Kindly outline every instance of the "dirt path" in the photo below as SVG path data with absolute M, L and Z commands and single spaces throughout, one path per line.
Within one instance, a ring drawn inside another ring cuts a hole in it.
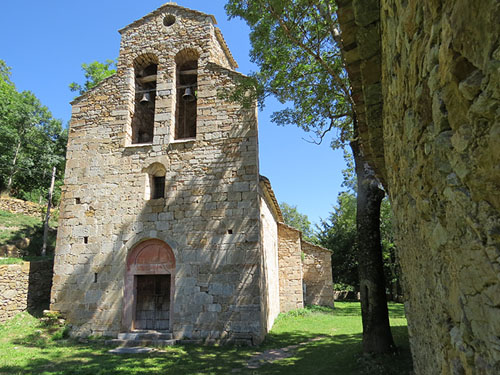
M 300 346 L 304 346 L 311 342 L 318 341 L 326 337 L 327 336 L 318 336 L 304 342 L 298 344 L 292 345 L 282 348 L 274 349 L 270 349 L 263 352 L 258 352 L 254 354 L 244 367 L 250 369 L 257 369 L 262 366 L 268 363 L 271 363 L 275 361 L 291 357 Z M 241 371 L 241 369 L 235 369 L 231 372 L 236 373 Z

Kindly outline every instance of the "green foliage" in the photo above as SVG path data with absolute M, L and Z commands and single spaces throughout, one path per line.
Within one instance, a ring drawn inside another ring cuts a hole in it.
M 22 198 L 28 197 L 34 200 L 41 196 L 45 197 L 50 183 L 52 167 L 56 166 L 58 173 L 57 177 L 60 181 L 64 174 L 65 153 L 67 140 L 67 130 L 63 129 L 61 121 L 53 118 L 49 110 L 29 91 L 18 92 L 14 85 L 10 80 L 10 70 L 4 62 L 0 60 L 0 191 L 5 191 L 14 196 Z M 60 197 L 60 192 L 56 191 L 56 197 Z
M 96 61 L 89 63 L 90 64 L 84 63 L 82 65 L 82 69 L 84 72 L 85 81 L 83 86 L 73 81 L 69 86 L 71 91 L 78 91 L 80 95 L 81 95 L 91 89 L 97 85 L 103 80 L 108 77 L 116 73 L 116 61 L 107 59 L 104 63 Z
M 321 220 L 317 233 L 319 243 L 324 247 L 332 250 L 332 270 L 333 282 L 352 286 L 359 291 L 358 264 L 356 250 L 356 197 L 352 194 L 345 192 L 341 192 L 337 198 L 337 202 L 327 220 Z
M 261 374 L 287 375 L 304 374 L 328 375 L 333 374 L 351 375 L 376 374 L 393 375 L 408 374 L 411 370 L 411 357 L 409 349 L 406 322 L 401 304 L 389 304 L 392 328 L 400 353 L 394 356 L 360 360 L 362 331 L 359 303 L 336 303 L 335 309 L 313 306 L 279 316 L 263 344 L 258 347 L 176 345 L 157 352 L 142 354 L 117 356 L 108 352 L 110 348 L 100 340 L 78 341 L 64 338 L 65 325 L 48 325 L 27 313 L 23 313 L 0 325 L 0 373 L 16 375 L 42 374 L 51 375 L 76 374 L 87 375 L 142 374 L 146 375 L 163 374 L 199 374 L 212 375 L 239 373 L 244 375 Z M 264 350 L 284 348 L 293 345 L 299 345 L 289 349 L 290 357 L 264 364 L 256 370 L 244 367 L 251 357 Z M 375 367 L 377 372 L 368 372 Z
M 356 196 L 348 192 L 341 192 L 338 197 L 337 202 L 328 219 L 322 220 L 318 227 L 317 235 L 319 243 L 332 251 L 332 271 L 334 284 L 343 289 L 349 286 L 359 292 L 358 265 L 356 247 Z M 392 212 L 388 199 L 384 199 L 381 206 L 380 225 L 381 231 L 382 251 L 387 292 L 394 298 L 401 293 L 400 288 L 400 272 L 395 255 L 395 247 L 392 226 Z
M 296 125 L 315 135 L 313 139 L 321 141 L 328 131 L 336 129 L 337 133 L 332 143 L 333 148 L 341 146 L 351 137 L 352 128 L 352 111 L 347 73 L 344 70 L 338 43 L 338 31 L 335 0 L 312 1 L 308 0 L 229 0 L 225 8 L 230 17 L 242 17 L 251 28 L 250 40 L 252 45 L 251 58 L 259 67 L 259 71 L 246 78 L 242 78 L 237 89 L 226 95 L 233 99 L 248 105 L 257 99 L 262 107 L 265 98 L 270 95 L 275 96 L 281 103 L 291 104 L 289 107 L 273 114 L 272 120 L 279 125 Z
M 310 242 L 316 243 L 316 239 L 309 220 L 306 214 L 302 214 L 298 211 L 297 206 L 292 206 L 282 201 L 279 205 L 284 219 L 284 223 L 301 231 L 303 236 L 303 239 Z

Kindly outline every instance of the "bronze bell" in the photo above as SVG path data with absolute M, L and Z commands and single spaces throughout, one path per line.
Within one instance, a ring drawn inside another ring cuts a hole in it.
M 183 100 L 189 102 L 193 102 L 196 98 L 191 87 L 187 87 L 182 97 Z
M 150 102 L 150 93 L 147 92 L 143 94 L 143 96 L 140 101 L 141 104 L 145 104 L 149 102 Z

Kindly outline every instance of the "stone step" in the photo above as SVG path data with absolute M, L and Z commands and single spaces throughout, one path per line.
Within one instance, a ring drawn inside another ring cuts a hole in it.
M 115 339 L 106 340 L 104 344 L 122 347 L 135 347 L 144 346 L 161 347 L 172 346 L 176 344 L 176 340 L 170 339 L 156 339 L 158 340 L 152 339 L 131 340 Z
M 168 332 L 148 331 L 135 331 L 129 332 L 119 333 L 117 338 L 123 340 L 172 340 L 172 333 Z

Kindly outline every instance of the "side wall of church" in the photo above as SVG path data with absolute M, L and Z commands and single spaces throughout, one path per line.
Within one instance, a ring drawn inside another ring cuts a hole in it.
M 305 287 L 305 299 L 304 303 L 308 305 L 316 305 L 334 307 L 334 301 L 332 274 L 331 257 L 332 253 L 328 250 L 305 241 L 301 241 L 301 247 L 303 254 L 302 269 L 303 267 L 303 280 Z
M 279 268 L 278 267 L 278 225 L 276 220 L 264 197 L 260 197 L 261 225 L 262 270 L 263 296 L 262 294 L 263 303 L 262 303 L 264 315 L 263 319 L 266 323 L 267 330 L 271 329 L 275 319 L 280 312 Z
M 301 233 L 300 231 L 285 224 L 278 223 L 278 239 L 279 243 L 278 247 L 279 279 L 280 312 L 284 313 L 286 312 L 304 307 L 303 295 L 301 249 Z

